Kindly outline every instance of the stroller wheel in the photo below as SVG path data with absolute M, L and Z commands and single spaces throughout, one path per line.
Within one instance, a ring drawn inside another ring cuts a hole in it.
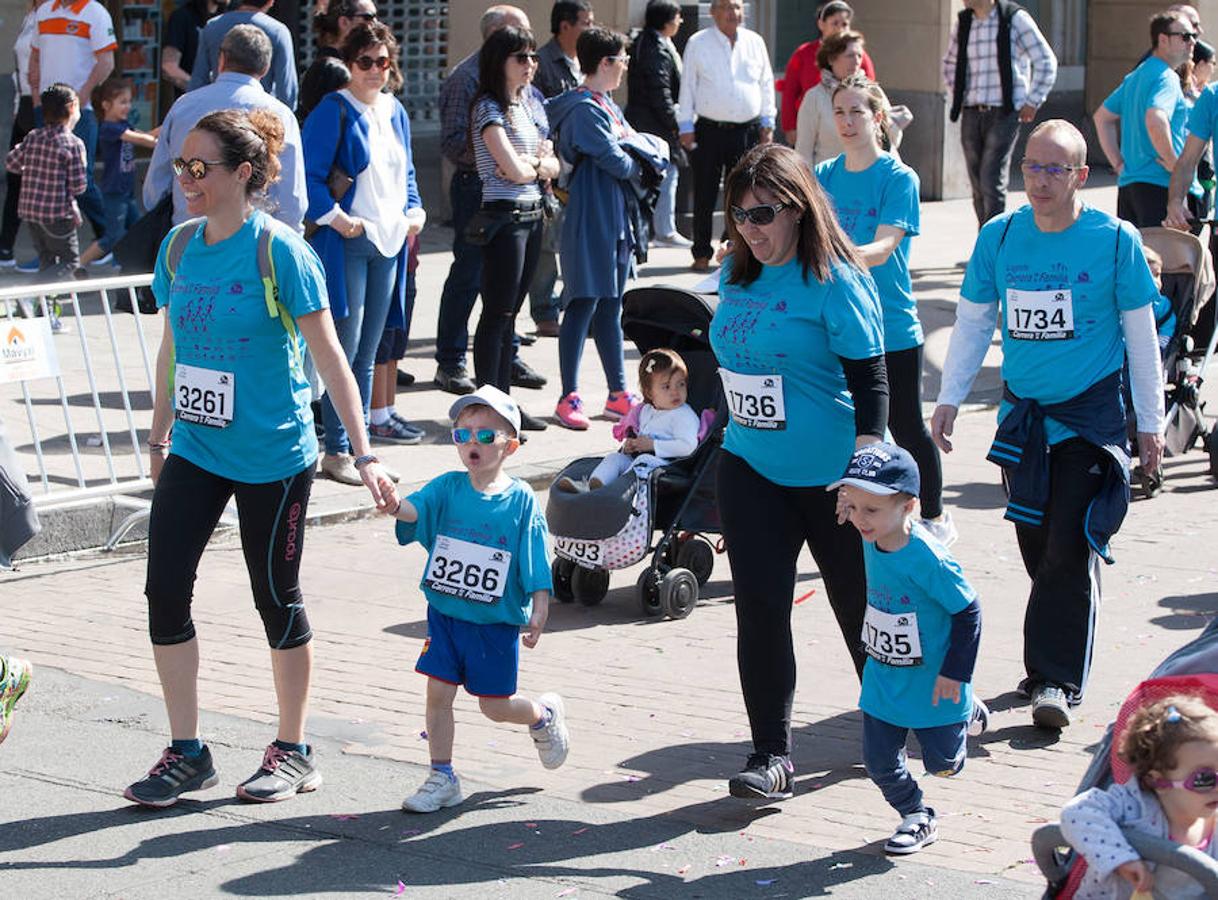
M 1209 469 L 1211 477 L 1218 479 L 1218 423 L 1216 423 L 1208 435 L 1205 440 L 1205 446 L 1207 450 L 1209 459 Z
M 714 559 L 714 550 L 710 543 L 700 536 L 691 536 L 682 543 L 677 558 L 677 565 L 682 568 L 688 569 L 694 576 L 699 586 L 705 585 L 713 571 Z
M 556 556 L 552 564 L 553 595 L 561 602 L 568 603 L 573 602 L 574 596 L 572 589 L 572 579 L 573 571 L 576 567 L 573 562 Z
M 659 584 L 659 597 L 664 613 L 672 619 L 683 619 L 692 612 L 698 598 L 698 582 L 693 573 L 683 568 L 674 568 L 664 575 Z
M 664 614 L 664 610 L 659 598 L 659 577 L 654 569 L 646 568 L 641 572 L 637 582 L 638 599 L 643 613 L 648 617 L 657 617 Z
M 599 604 L 606 596 L 609 584 L 609 571 L 601 569 L 587 569 L 577 565 L 571 577 L 571 586 L 575 599 L 583 605 L 592 606 Z

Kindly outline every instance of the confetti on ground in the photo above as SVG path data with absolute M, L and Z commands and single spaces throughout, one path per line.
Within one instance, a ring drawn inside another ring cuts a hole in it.
M 513 851 L 521 848 L 525 846 L 524 842 L 516 842 L 507 846 L 507 851 Z
M 992 885 L 997 883 L 993 881 L 988 879 L 978 879 L 973 883 L 980 885 Z
M 691 866 L 689 865 L 685 865 L 678 868 L 675 872 L 679 875 L 685 875 L 690 870 Z
M 732 856 L 722 855 L 716 859 L 715 864 L 716 867 L 722 867 L 736 863 L 736 857 Z
M 231 844 L 222 844 L 218 845 L 214 848 L 215 852 L 226 852 L 231 850 Z
M 531 829 L 536 829 L 537 827 L 537 823 L 525 823 L 525 827 Z
M 402 831 L 402 836 L 407 837 L 417 835 L 421 833 L 421 829 L 410 829 Z
M 582 827 L 572 832 L 572 836 L 577 836 L 583 834 L 589 830 L 588 827 Z
M 359 818 L 358 815 L 352 814 L 332 814 L 331 817 L 332 818 L 339 821 L 344 821 L 355 820 Z
M 425 730 L 421 730 L 419 733 L 419 739 L 424 740 L 428 740 L 428 732 Z
M 846 862 L 839 862 L 831 865 L 829 868 L 830 871 L 842 869 L 847 869 L 852 867 L 854 863 Z
M 668 843 L 662 843 L 652 848 L 652 852 L 664 850 L 674 850 L 677 848 L 675 846 Z
M 577 892 L 578 888 L 572 887 L 561 891 L 554 896 L 558 897 L 562 897 L 569 896 Z
M 773 878 L 769 879 L 758 879 L 755 883 L 759 886 L 768 886 L 773 884 L 779 879 Z
M 812 590 L 794 600 L 794 604 L 798 605 L 804 602 L 810 598 L 816 593 L 816 589 L 812 589 Z
M 396 887 L 395 894 L 401 895 L 406 889 L 406 885 L 400 880 L 399 880 Z

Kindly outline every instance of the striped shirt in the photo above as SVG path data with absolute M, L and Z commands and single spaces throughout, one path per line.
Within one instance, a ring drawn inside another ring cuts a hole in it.
M 1057 62 L 1055 55 L 1028 12 L 1020 9 L 1011 19 L 1011 33 L 1013 80 L 1013 105 L 1017 111 L 1024 106 L 1040 107 L 1047 98 L 1056 80 Z M 999 12 L 996 6 L 984 19 L 974 16 L 968 35 L 967 78 L 963 104 L 967 106 L 1001 106 L 1003 101 L 997 50 Z M 943 60 L 943 75 L 949 97 L 953 94 L 958 49 L 957 36 L 958 21 L 953 27 L 948 50 Z
M 539 124 L 535 119 L 536 114 L 522 102 L 511 103 L 506 112 L 494 98 L 485 95 L 476 102 L 471 112 L 471 130 L 476 168 L 482 184 L 482 203 L 502 200 L 515 201 L 530 201 L 541 200 L 538 183 L 516 184 L 497 175 L 497 165 L 483 139 L 483 130 L 489 126 L 497 125 L 505 129 L 509 142 L 518 155 L 536 155 L 540 140 Z
M 70 132 L 64 124 L 37 128 L 7 154 L 6 161 L 7 170 L 21 176 L 17 215 L 22 219 L 43 224 L 49 224 L 68 219 L 79 225 L 82 220 L 74 197 L 86 190 L 85 149 L 83 141 Z

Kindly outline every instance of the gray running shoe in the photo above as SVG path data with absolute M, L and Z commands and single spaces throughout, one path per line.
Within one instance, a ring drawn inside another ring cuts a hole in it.
M 934 809 L 928 809 L 904 817 L 900 825 L 884 845 L 884 851 L 889 854 L 902 855 L 913 854 L 937 840 L 937 830 Z
M 729 780 L 729 791 L 732 796 L 744 799 L 790 799 L 793 795 L 793 766 L 789 757 L 760 753 L 755 753 L 750 755 L 744 769 Z
M 287 751 L 272 743 L 266 749 L 262 764 L 258 771 L 237 788 L 236 794 L 241 799 L 258 802 L 275 802 L 287 799 L 296 794 L 316 790 L 322 783 L 322 776 L 315 768 L 312 748 L 306 756 L 295 750 Z
M 1032 716 L 1034 724 L 1040 727 L 1059 730 L 1071 725 L 1071 716 L 1067 699 L 1062 688 L 1052 684 L 1042 684 L 1032 693 Z
M 406 798 L 402 804 L 402 809 L 407 812 L 422 813 L 432 813 L 444 808 L 449 808 L 464 802 L 459 779 L 455 775 L 451 778 L 442 772 L 433 769 L 426 780 L 411 797 Z
M 170 747 L 165 749 L 160 760 L 151 769 L 145 778 L 129 786 L 122 795 L 128 800 L 149 808 L 165 808 L 174 805 L 183 793 L 202 790 L 215 786 L 219 780 L 214 768 L 209 748 L 205 747 L 198 757 L 188 757 Z
M 545 693 L 538 698 L 538 704 L 550 712 L 551 716 L 550 722 L 542 728 L 529 731 L 543 766 L 548 769 L 556 769 L 566 761 L 569 750 L 569 734 L 565 719 L 565 712 L 562 698 L 557 693 Z

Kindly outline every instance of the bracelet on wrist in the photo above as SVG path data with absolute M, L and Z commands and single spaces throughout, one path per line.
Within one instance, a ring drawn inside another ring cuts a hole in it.
M 356 469 L 360 469 L 364 466 L 370 463 L 379 463 L 380 461 L 376 455 L 372 454 L 365 454 L 356 457 L 353 464 Z
M 147 445 L 148 449 L 153 450 L 162 450 L 169 449 L 171 445 L 171 439 L 168 438 L 163 441 L 154 441 L 148 440 Z

